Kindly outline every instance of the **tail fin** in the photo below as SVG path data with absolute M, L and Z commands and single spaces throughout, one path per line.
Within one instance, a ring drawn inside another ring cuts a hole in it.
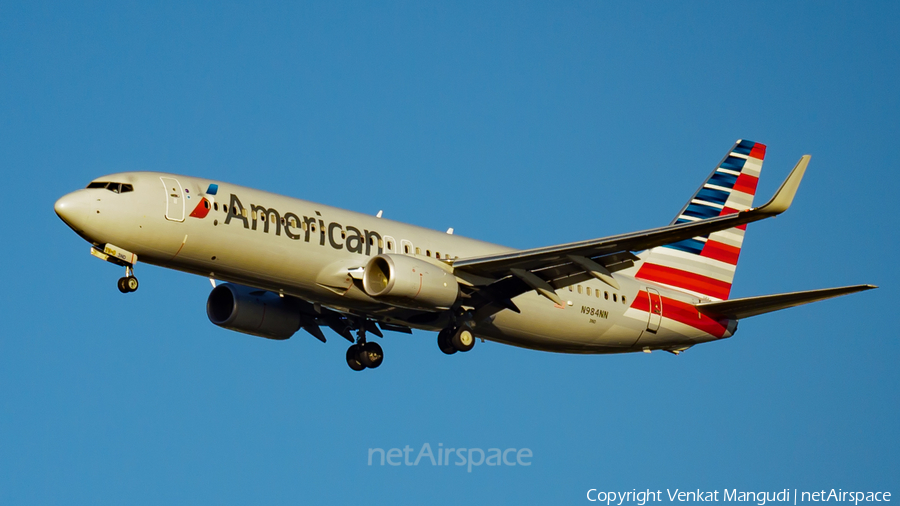
M 746 227 L 741 226 L 650 249 L 639 256 L 644 260 L 634 277 L 692 293 L 700 297 L 716 300 L 726 300 L 729 295 Z M 672 224 L 694 221 L 738 212 L 751 208 L 765 154 L 766 146 L 752 141 L 739 140 L 683 208 Z

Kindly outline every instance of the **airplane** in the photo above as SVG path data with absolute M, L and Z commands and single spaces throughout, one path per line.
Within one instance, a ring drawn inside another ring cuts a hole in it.
M 752 205 L 767 146 L 739 139 L 667 226 L 554 246 L 520 250 L 407 224 L 374 216 L 203 178 L 153 172 L 126 172 L 101 177 L 55 202 L 56 215 L 91 245 L 90 254 L 126 269 L 117 286 L 123 294 L 139 289 L 134 267 L 140 262 L 208 277 L 213 287 L 206 304 L 208 319 L 219 327 L 274 340 L 286 340 L 302 329 L 323 343 L 327 341 L 321 327 L 328 327 L 351 343 L 346 354 L 347 365 L 355 371 L 380 367 L 384 350 L 369 334 L 383 338 L 383 331 L 410 333 L 415 329 L 437 332 L 438 348 L 447 355 L 471 351 L 478 339 L 542 351 L 584 354 L 666 351 L 677 355 L 695 345 L 734 336 L 740 319 L 877 287 L 868 284 L 732 299 L 729 295 L 747 224 L 780 214 L 789 209 L 811 157 L 804 154 L 770 200 L 757 208 Z

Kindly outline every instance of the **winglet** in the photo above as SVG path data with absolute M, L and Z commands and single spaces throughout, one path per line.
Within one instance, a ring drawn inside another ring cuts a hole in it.
M 770 201 L 755 210 L 759 212 L 773 216 L 784 212 L 789 208 L 797 191 L 811 157 L 810 155 L 803 155 Z

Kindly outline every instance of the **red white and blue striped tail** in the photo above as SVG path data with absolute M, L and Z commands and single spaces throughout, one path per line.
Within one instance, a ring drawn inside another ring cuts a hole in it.
M 728 300 L 745 232 L 746 225 L 737 227 L 651 249 L 639 255 L 644 260 L 634 277 L 691 293 L 699 297 L 714 300 Z M 766 149 L 765 145 L 745 140 L 739 140 L 671 223 L 684 223 L 738 212 L 751 208 Z

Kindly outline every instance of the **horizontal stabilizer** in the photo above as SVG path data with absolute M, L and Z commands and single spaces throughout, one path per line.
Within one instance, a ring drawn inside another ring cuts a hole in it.
M 741 319 L 822 300 L 857 292 L 877 288 L 873 285 L 855 285 L 853 286 L 813 290 L 744 298 L 696 304 L 695 307 L 702 313 L 712 316 L 722 316 L 734 319 Z

